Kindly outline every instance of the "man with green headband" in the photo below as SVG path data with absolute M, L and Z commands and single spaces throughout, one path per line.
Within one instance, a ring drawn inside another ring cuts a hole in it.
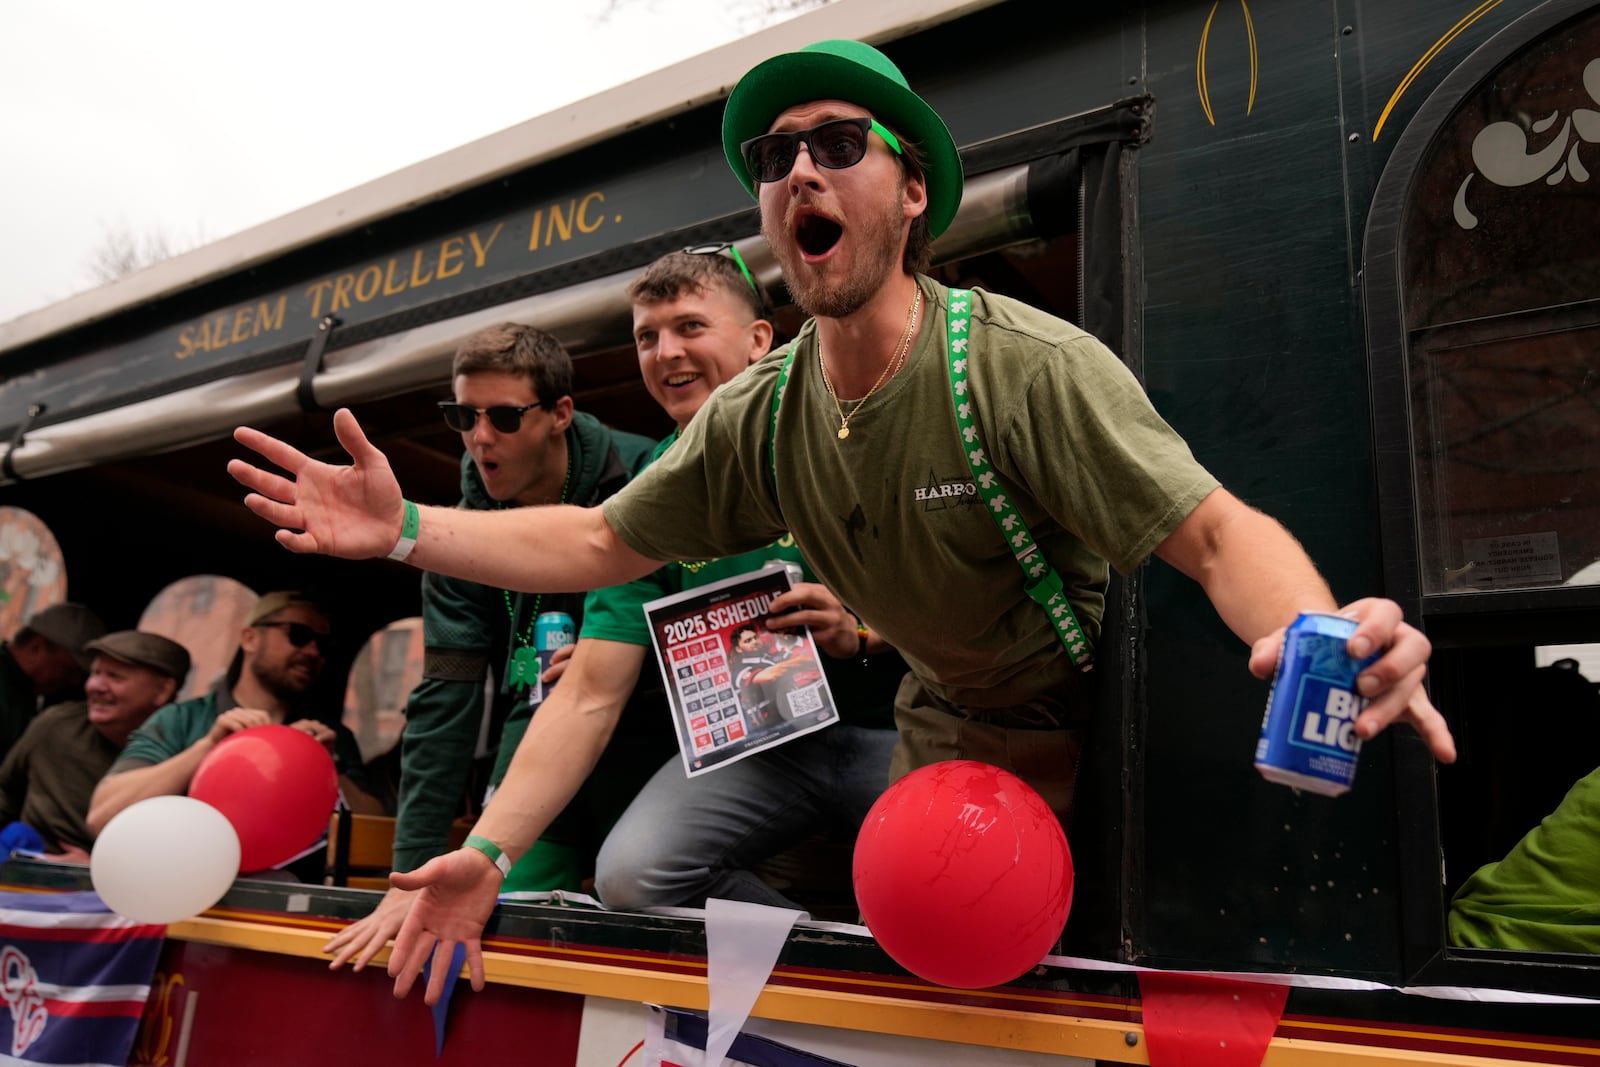
M 1281 526 L 1224 491 L 1157 414 L 1127 368 L 1100 343 L 1071 324 L 994 293 L 952 293 L 925 275 L 929 242 L 949 225 L 960 202 L 962 171 L 952 135 L 883 53 L 854 41 L 826 41 L 764 61 L 738 82 L 726 105 L 722 137 L 730 166 L 759 202 L 763 230 L 797 302 L 813 316 L 794 341 L 713 396 L 673 450 L 600 510 L 526 509 L 514 515 L 463 515 L 430 508 L 417 516 L 415 565 L 519 588 L 598 587 L 644 574 L 664 560 L 709 558 L 749 550 L 790 530 L 821 581 L 904 654 L 912 672 L 896 700 L 901 737 L 892 774 L 956 755 L 1012 767 L 1063 814 L 1071 807 L 1077 727 L 1088 714 L 1082 663 L 1096 635 L 1110 566 L 1127 573 L 1153 553 L 1200 583 L 1225 621 L 1251 647 L 1250 670 L 1270 676 L 1285 626 L 1300 612 L 1341 610 L 1305 552 Z M 355 466 L 334 469 L 256 431 L 241 428 L 236 438 L 288 472 L 288 479 L 235 460 L 229 470 L 252 491 L 246 504 L 279 527 L 285 547 L 360 559 L 387 553 L 412 514 L 384 460 L 345 411 L 334 424 Z M 1357 681 L 1370 703 L 1355 728 L 1367 738 L 1401 717 L 1413 722 L 1438 759 L 1455 758 L 1450 732 L 1420 686 L 1431 647 L 1391 600 L 1363 599 L 1342 609 L 1359 622 L 1351 651 L 1386 650 Z M 457 854 L 433 899 L 412 910 L 390 966 L 407 988 L 436 938 L 467 941 L 469 969 L 481 981 L 476 938 L 486 915 L 442 906 L 457 886 L 496 876 L 488 859 Z

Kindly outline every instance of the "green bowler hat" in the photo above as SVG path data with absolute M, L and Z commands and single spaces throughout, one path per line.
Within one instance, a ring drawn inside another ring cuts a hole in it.
M 745 74 L 730 94 L 724 112 L 722 135 L 725 157 L 742 185 L 755 197 L 757 189 L 739 149 L 742 142 L 765 133 L 779 114 L 790 107 L 818 100 L 840 99 L 863 108 L 892 130 L 916 142 L 924 162 L 929 202 L 927 216 L 931 236 L 937 237 L 949 226 L 961 201 L 964 175 L 956 145 L 942 118 L 910 88 L 903 74 L 885 55 L 872 46 L 852 40 L 826 40 L 765 60 Z

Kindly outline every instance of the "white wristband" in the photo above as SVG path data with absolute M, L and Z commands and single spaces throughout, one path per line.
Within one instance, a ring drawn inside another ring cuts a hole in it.
M 417 504 L 405 499 L 402 531 L 398 540 L 386 557 L 391 560 L 404 561 L 415 548 L 420 524 L 420 516 Z

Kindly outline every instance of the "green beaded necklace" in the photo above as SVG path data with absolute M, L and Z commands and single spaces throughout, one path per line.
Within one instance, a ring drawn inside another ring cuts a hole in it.
M 511 668 L 507 673 L 506 684 L 509 688 L 519 691 L 536 682 L 541 671 L 541 666 L 538 660 L 538 650 L 533 647 L 535 628 L 542 604 L 542 593 L 536 593 L 533 608 L 528 617 L 525 630 L 520 634 L 515 633 L 516 613 L 512 592 L 502 589 L 510 625 L 513 629 L 513 647 Z M 559 502 L 566 505 L 573 469 L 573 449 L 569 443 L 565 475 Z M 506 505 L 502 502 L 497 502 L 497 509 L 504 509 Z

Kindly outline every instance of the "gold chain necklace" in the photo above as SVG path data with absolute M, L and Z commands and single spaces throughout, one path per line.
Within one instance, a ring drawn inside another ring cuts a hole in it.
M 848 422 L 883 384 L 891 374 L 902 366 L 908 354 L 914 326 L 919 311 L 922 298 L 921 289 L 918 285 L 908 313 L 903 332 L 896 349 L 896 354 L 885 366 L 878 379 L 849 412 L 845 412 L 829 376 L 822 355 L 820 334 L 818 340 L 819 366 L 826 389 L 833 401 L 841 423 L 837 436 L 841 441 L 849 437 Z

